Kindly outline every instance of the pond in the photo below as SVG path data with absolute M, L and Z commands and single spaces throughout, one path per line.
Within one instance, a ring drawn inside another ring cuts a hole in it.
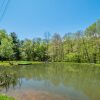
M 98 67 L 92 64 L 77 64 L 59 63 L 48 63 L 44 64 L 37 64 L 25 66 L 7 67 L 0 67 L 0 88 L 0 92 L 1 94 L 3 93 L 7 95 L 15 97 L 18 100 L 100 100 L 100 67 Z M 5 83 L 6 84 L 1 84 L 1 83 Z M 3 77 L 1 77 L 2 76 L 3 74 Z

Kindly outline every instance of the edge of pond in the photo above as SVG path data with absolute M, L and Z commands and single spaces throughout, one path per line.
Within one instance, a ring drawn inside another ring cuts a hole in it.
M 46 62 L 32 61 L 2 61 L 4 62 L 0 61 L 0 66 L 8 67 L 12 66 L 25 65 L 31 65 L 38 64 L 42 64 L 55 63 L 60 63 L 64 64 L 62 63 L 71 64 L 77 64 L 75 65 L 79 64 L 90 65 L 100 67 L 100 64 L 90 63 L 82 63 L 68 62 Z

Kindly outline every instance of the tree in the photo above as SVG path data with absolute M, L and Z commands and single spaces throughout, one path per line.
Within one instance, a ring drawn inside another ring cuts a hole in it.
M 34 59 L 40 61 L 46 61 L 48 58 L 47 50 L 47 46 L 46 42 L 39 38 L 38 38 L 33 42 L 34 52 Z
M 91 37 L 95 37 L 97 32 L 96 27 L 96 23 L 94 23 L 88 27 L 85 31 L 86 36 Z
M 12 47 L 13 49 L 13 45 L 12 38 L 8 35 L 7 34 L 5 30 L 0 30 L 0 56 L 1 60 L 5 59 L 9 59 L 8 60 L 12 57 L 10 56 L 13 56 L 14 53 Z
M 100 61 L 100 41 L 99 43 L 100 37 L 100 20 L 97 20 L 96 22 L 87 28 L 85 32 L 87 37 L 88 34 L 89 44 L 87 44 L 91 46 L 88 48 L 90 57 L 91 58 L 90 61 L 91 62 L 95 63 L 99 61 Z
M 20 49 L 19 51 L 20 45 L 20 41 L 17 36 L 15 32 L 12 32 L 10 35 L 12 38 L 14 46 L 13 45 L 14 57 L 15 60 L 20 60 Z
M 62 40 L 59 34 L 57 33 L 55 33 L 52 39 L 50 46 L 53 46 L 49 48 L 49 52 L 52 58 L 52 61 L 62 61 L 63 59 L 63 45 Z
M 20 48 L 21 55 L 20 55 L 23 60 L 32 60 L 33 58 L 32 59 L 33 55 L 33 44 L 31 40 L 26 39 L 26 40 L 23 41 Z
M 12 47 L 13 49 L 13 43 L 11 38 L 6 39 L 8 38 L 4 38 L 1 40 L 0 51 L 0 55 L 2 58 L 9 59 L 10 61 L 11 57 L 11 55 L 12 57 L 14 53 Z
M 46 52 L 47 58 L 44 60 L 48 61 L 49 59 L 49 51 L 48 53 L 49 48 L 50 38 L 50 33 L 49 32 L 45 32 L 44 36 L 45 35 L 44 43 L 45 41 L 46 47 Z
M 71 35 L 73 34 L 69 32 L 70 33 L 66 33 L 63 38 L 63 45 L 64 57 L 64 61 L 70 61 L 68 56 L 73 53 L 73 37 Z

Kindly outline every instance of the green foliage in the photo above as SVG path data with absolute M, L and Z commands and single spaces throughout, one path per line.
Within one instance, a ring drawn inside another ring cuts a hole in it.
M 78 55 L 75 53 L 70 53 L 66 55 L 65 58 L 66 58 L 65 61 L 70 62 L 77 62 L 78 58 Z
M 31 40 L 25 40 L 22 44 L 20 48 L 21 56 L 22 60 L 32 60 L 33 50 L 33 44 Z
M 49 38 L 49 33 L 46 33 L 45 35 L 45 39 L 38 38 L 36 39 L 31 40 L 27 39 L 23 40 L 19 40 L 17 36 L 14 32 L 9 35 L 7 34 L 5 30 L 0 30 L 0 59 L 3 60 L 18 60 L 35 61 L 51 61 L 58 62 L 62 61 L 75 62 L 87 62 L 96 63 L 100 63 L 100 20 L 96 20 L 98 21 L 94 23 L 87 28 L 86 29 L 83 33 L 83 31 L 78 31 L 74 33 L 66 33 L 63 38 L 57 33 L 54 34 L 52 38 Z
M 49 52 L 52 57 L 52 61 L 62 61 L 63 59 L 63 47 L 62 40 L 59 34 L 57 33 L 56 32 L 52 38 L 51 43 L 49 47 Z
M 0 54 L 1 56 L 6 58 L 6 57 L 10 58 L 13 54 L 13 49 L 12 51 L 13 44 L 12 46 L 12 41 L 5 38 L 1 40 L 0 50 Z
M 14 52 L 13 59 L 18 60 L 20 60 L 20 49 L 19 51 L 20 45 L 20 41 L 17 36 L 16 33 L 14 33 L 14 32 L 9 35 L 12 37 L 13 47 L 14 48 L 12 48 Z
M 85 32 L 87 36 L 94 36 L 96 32 L 96 23 L 93 24 L 87 28 Z
M 0 55 L 2 58 L 6 58 L 10 59 L 11 57 L 12 55 L 13 57 L 13 48 L 12 50 L 13 46 L 12 38 L 5 33 L 6 32 L 1 30 L 0 33 L 1 38 L 0 43 Z

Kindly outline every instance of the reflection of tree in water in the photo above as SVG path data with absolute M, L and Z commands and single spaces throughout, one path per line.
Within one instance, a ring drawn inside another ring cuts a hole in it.
M 21 86 L 21 85 L 23 81 L 22 79 L 32 80 L 32 79 L 39 82 L 40 81 L 44 80 L 47 84 L 49 83 L 55 86 L 55 87 L 60 85 L 61 84 L 65 87 L 69 86 L 69 85 L 73 87 L 77 90 L 80 90 L 87 94 L 92 96 L 95 95 L 99 96 L 100 90 L 100 67 L 96 67 L 93 65 L 79 64 L 75 64 L 57 63 L 48 63 L 46 64 L 38 64 L 30 66 L 26 66 L 14 67 L 8 68 L 0 67 L 0 85 L 3 82 L 5 82 L 0 88 L 6 88 L 8 90 L 9 87 L 11 86 L 15 87 L 17 85 Z M 95 100 L 97 100 L 96 98 Z
M 90 65 L 84 64 L 73 64 L 55 63 L 53 64 L 43 64 L 32 66 L 21 67 L 20 74 L 21 72 L 21 76 L 23 79 L 23 77 L 27 79 L 28 80 L 32 79 L 36 81 L 40 81 L 44 80 L 47 84 L 49 83 L 55 86 L 55 87 L 60 85 L 63 84 L 63 86 L 68 87 L 66 86 L 71 86 L 75 88 L 76 90 L 85 91 L 83 92 L 89 95 L 91 95 L 90 97 L 94 95 L 97 95 L 98 98 L 100 91 L 100 68 L 95 66 L 91 64 L 92 65 L 88 64 Z
M 58 63 L 54 64 L 45 64 L 47 65 L 42 64 L 33 66 L 28 66 L 24 67 L 26 66 L 21 67 L 20 71 L 22 79 L 23 77 L 30 80 L 31 79 L 40 81 L 38 80 L 46 80 L 52 82 L 52 84 L 56 85 L 62 83 L 65 85 L 67 85 L 68 82 L 73 81 L 77 81 L 75 80 L 82 82 L 84 82 L 81 80 L 85 80 L 83 81 L 87 82 L 87 80 L 91 80 L 93 81 L 100 80 L 99 73 L 100 75 L 100 68 L 94 66 L 90 66 L 89 64 L 89 66 L 84 64 L 80 66 L 80 64 L 68 64 L 70 65 L 66 64 L 68 65 L 61 63 L 56 64 Z
M 13 68 L 1 67 L 0 68 L 0 90 L 4 89 L 5 88 L 7 92 L 9 88 L 11 85 L 13 88 L 17 85 L 18 81 L 18 79 L 17 70 L 16 72 Z

